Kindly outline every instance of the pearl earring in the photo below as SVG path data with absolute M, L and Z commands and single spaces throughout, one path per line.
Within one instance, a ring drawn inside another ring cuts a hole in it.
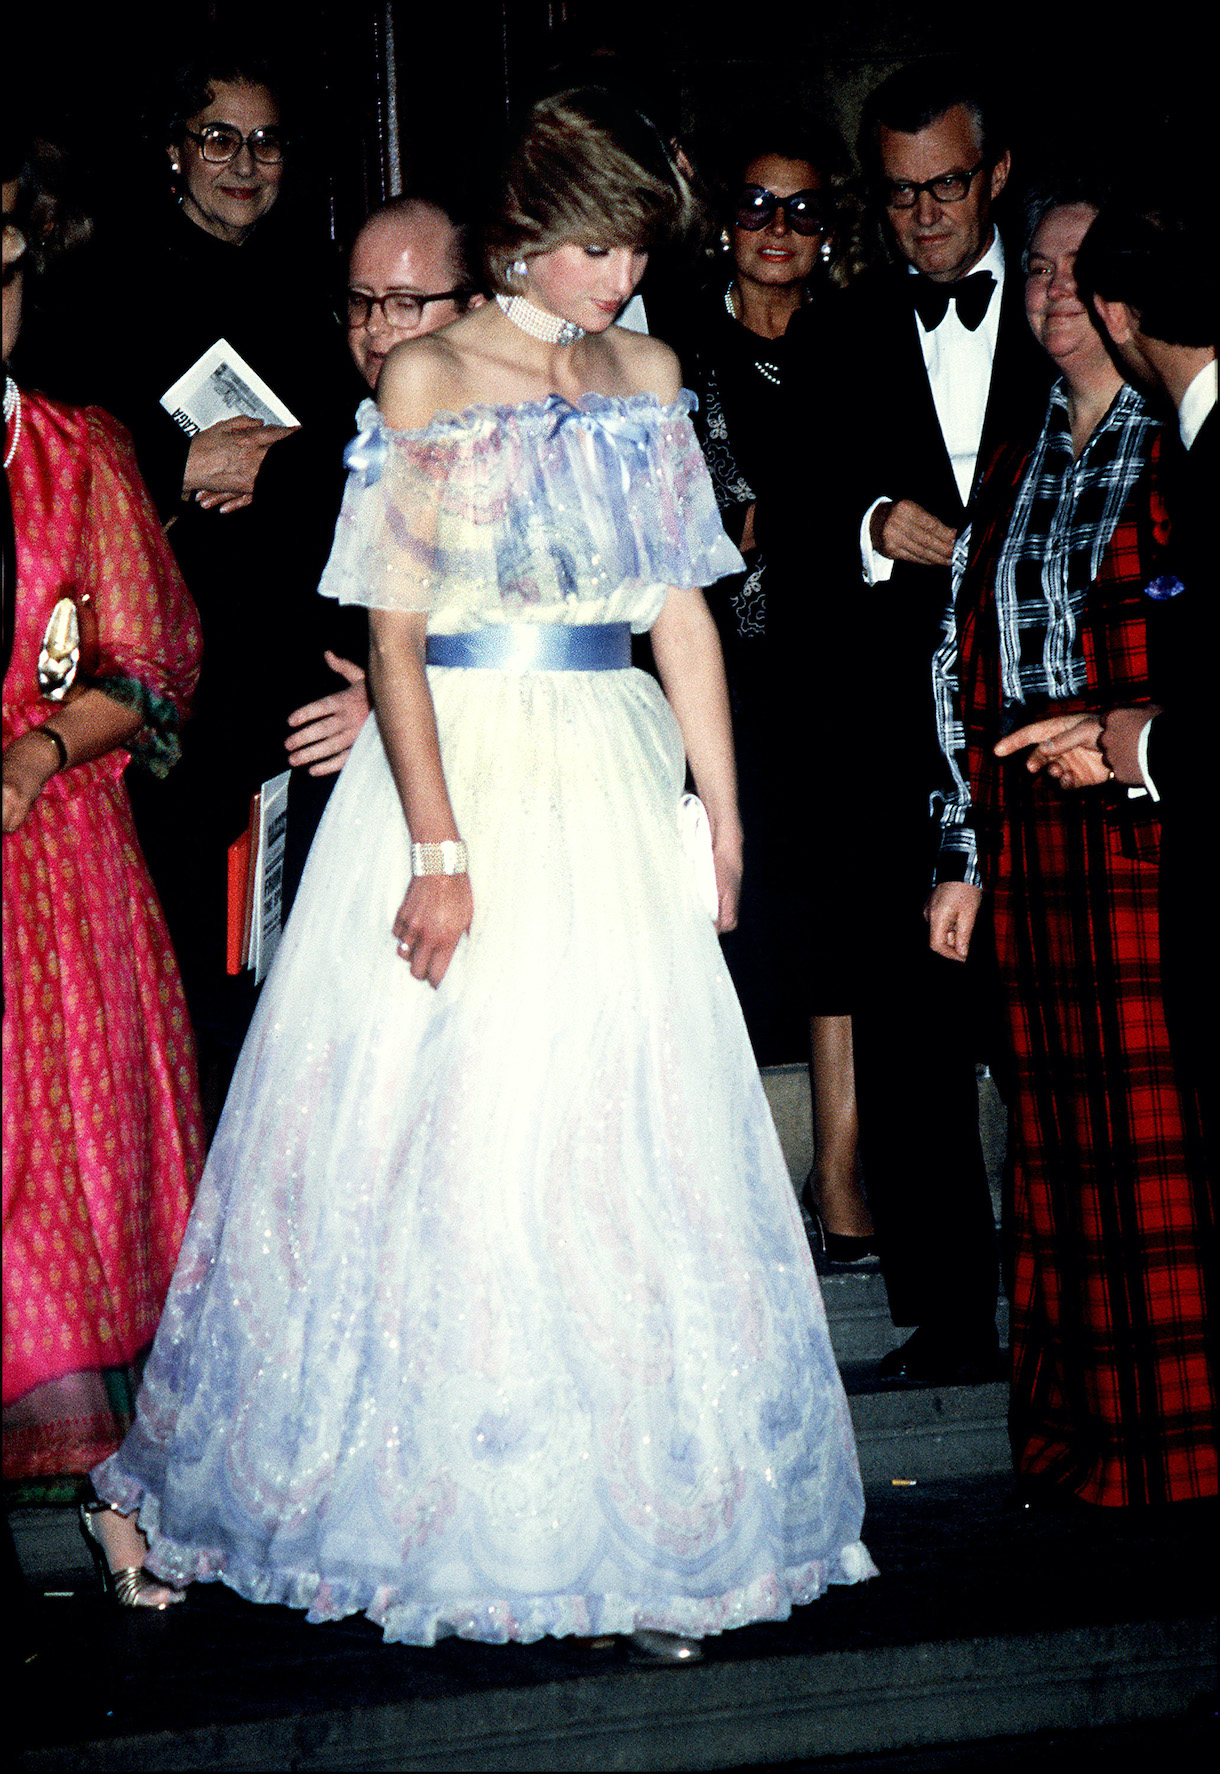
M 725 228 L 721 230 L 720 239 L 720 246 L 722 251 L 727 252 L 731 251 L 731 242 L 728 230 Z
M 827 240 L 823 240 L 820 247 L 820 256 L 824 264 L 828 264 L 832 257 L 832 248 L 831 243 Z
M 513 261 L 509 268 L 511 276 L 518 280 L 524 280 L 528 274 L 528 266 L 526 261 L 522 256 Z

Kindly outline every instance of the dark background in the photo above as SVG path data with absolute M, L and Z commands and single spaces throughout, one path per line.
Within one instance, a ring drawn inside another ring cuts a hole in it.
M 167 70 L 212 22 L 233 28 L 245 45 L 268 44 L 292 83 L 295 200 L 324 219 L 335 241 L 348 241 L 371 202 L 433 171 L 459 178 L 491 162 L 513 101 L 527 94 L 548 64 L 596 45 L 617 47 L 670 123 L 711 166 L 725 134 L 750 115 L 809 108 L 839 125 L 850 143 L 867 90 L 906 58 L 940 49 L 968 50 L 985 61 L 1010 109 L 1019 169 L 1027 179 L 1068 163 L 1124 173 L 1157 164 L 1170 184 L 1211 150 L 1215 30 L 1203 22 L 1206 10 L 1179 0 L 1145 0 L 1137 12 L 1071 0 L 1038 6 L 860 0 L 838 11 L 782 0 L 724 11 L 705 0 L 235 0 L 177 0 L 163 7 L 98 2 L 95 7 L 28 13 L 7 58 L 6 91 L 26 99 L 35 129 L 70 149 L 92 211 L 137 230 L 147 201 L 166 185 L 159 113 Z

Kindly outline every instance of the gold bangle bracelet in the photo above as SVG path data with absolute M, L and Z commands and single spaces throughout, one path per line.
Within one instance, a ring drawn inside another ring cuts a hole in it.
M 31 732 L 44 738 L 55 747 L 58 757 L 55 774 L 68 767 L 69 757 L 67 745 L 61 733 L 49 723 L 43 723 L 30 729 Z

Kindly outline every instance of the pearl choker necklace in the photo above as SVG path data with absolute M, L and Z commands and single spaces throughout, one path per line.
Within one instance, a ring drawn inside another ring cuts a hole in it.
M 566 321 L 539 308 L 521 296 L 507 297 L 497 294 L 494 300 L 509 321 L 530 336 L 543 342 L 565 346 L 573 344 L 585 336 L 585 330 L 574 322 Z

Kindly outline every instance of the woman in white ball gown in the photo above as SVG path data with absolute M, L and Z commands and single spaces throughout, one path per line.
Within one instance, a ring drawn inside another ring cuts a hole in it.
M 362 1611 L 396 1641 L 630 1634 L 658 1656 L 693 1657 L 702 1636 L 768 1618 L 870 1574 L 856 1447 L 804 1232 L 731 984 L 679 833 L 685 754 L 711 822 L 720 929 L 734 920 L 741 850 L 722 662 L 700 588 L 741 565 L 723 532 L 669 350 L 613 324 L 658 237 L 682 222 L 689 194 L 650 124 L 594 88 L 536 106 L 508 163 L 486 267 L 498 300 L 394 352 L 365 408 L 324 592 L 369 606 L 374 706 L 333 795 L 227 1101 L 127 1441 L 96 1473 L 92 1526 L 115 1564 L 145 1557 L 148 1606 L 199 1578 L 327 1620 Z M 629 664 L 629 633 L 648 630 L 664 688 Z

